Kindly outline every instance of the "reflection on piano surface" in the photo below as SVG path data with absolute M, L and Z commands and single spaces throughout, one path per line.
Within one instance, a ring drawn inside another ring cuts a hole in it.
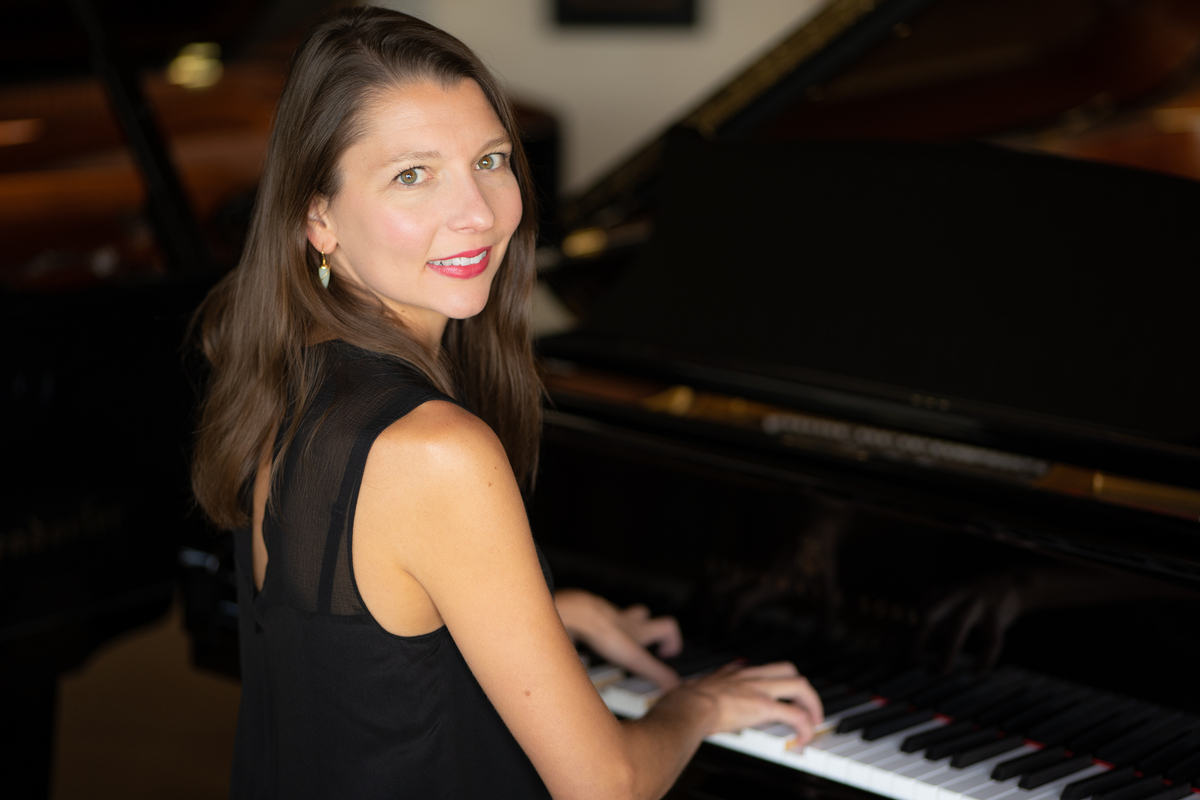
M 785 726 L 711 737 L 673 791 L 671 797 L 864 797 L 863 791 L 900 800 L 1178 800 L 1200 790 L 1200 685 L 1200 390 L 1194 313 L 1200 198 L 1193 137 L 1160 121 L 1189 114 L 1200 31 L 1195 5 L 1176 2 L 843 2 L 824 11 L 567 207 L 563 259 L 543 275 L 583 320 L 576 330 L 540 340 L 550 397 L 543 462 L 530 519 L 560 581 L 678 616 L 691 648 L 676 664 L 685 673 L 735 658 L 795 660 L 823 694 L 830 728 L 802 753 L 790 752 Z M 655 687 L 593 667 L 610 708 L 637 717 L 655 697 Z M 1146 141 L 1170 144 L 1152 158 Z

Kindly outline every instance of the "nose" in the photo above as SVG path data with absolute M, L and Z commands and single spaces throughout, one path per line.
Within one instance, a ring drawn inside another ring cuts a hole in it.
M 495 222 L 495 214 L 483 190 L 473 173 L 456 182 L 456 190 L 453 194 L 449 208 L 448 225 L 452 230 L 468 233 L 486 231 L 491 229 Z

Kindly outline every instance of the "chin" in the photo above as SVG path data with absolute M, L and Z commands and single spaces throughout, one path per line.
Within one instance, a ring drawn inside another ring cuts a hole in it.
M 449 318 L 461 320 L 476 316 L 483 311 L 486 306 L 488 299 L 486 295 L 481 298 L 463 298 L 456 302 L 450 304 L 441 311 Z

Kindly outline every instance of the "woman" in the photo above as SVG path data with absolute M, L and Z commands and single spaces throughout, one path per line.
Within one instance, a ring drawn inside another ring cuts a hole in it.
M 530 181 L 510 109 L 492 76 L 473 53 L 451 36 L 410 17 L 372 7 L 341 11 L 310 32 L 297 51 L 277 115 L 243 263 L 213 292 L 199 312 L 201 339 L 212 368 L 192 470 L 197 499 L 216 523 L 238 531 L 243 688 L 232 788 L 234 797 L 512 796 L 657 797 L 665 792 L 705 735 L 771 721 L 788 722 L 807 740 L 822 715 L 818 698 L 789 663 L 725 671 L 672 688 L 642 721 L 617 722 L 588 680 L 560 617 L 526 521 L 519 487 L 529 485 L 536 467 L 541 393 L 528 338 L 534 235 Z M 623 617 L 592 603 L 591 612 L 643 639 L 672 639 L 635 611 Z

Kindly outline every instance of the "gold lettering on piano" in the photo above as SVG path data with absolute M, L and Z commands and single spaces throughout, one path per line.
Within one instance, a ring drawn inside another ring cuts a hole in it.
M 683 384 L 663 389 L 661 384 L 605 381 L 603 373 L 581 370 L 574 375 L 547 375 L 548 386 L 553 390 L 572 391 L 653 412 L 703 421 L 765 435 L 783 446 L 862 461 L 881 460 L 971 473 L 979 477 L 1021 484 L 1034 489 L 1200 522 L 1200 491 L 1123 476 L 974 445 L 850 422 L 742 398 L 698 391 Z M 908 399 L 913 406 L 941 410 L 950 409 L 950 400 L 915 393 Z

